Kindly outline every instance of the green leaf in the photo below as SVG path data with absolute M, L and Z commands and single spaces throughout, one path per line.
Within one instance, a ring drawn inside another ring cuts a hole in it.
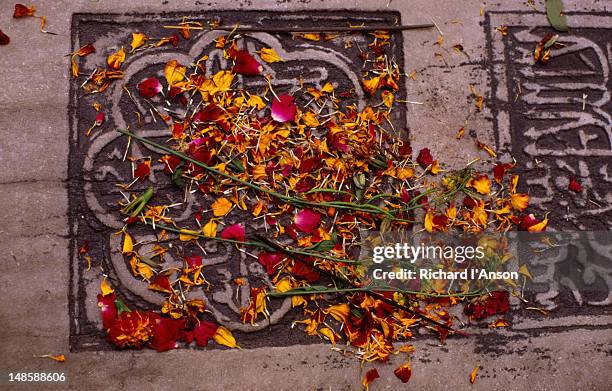
M 563 8 L 563 4 L 562 0 L 546 0 L 546 11 L 548 19 L 551 25 L 555 30 L 563 32 L 568 32 L 568 27 L 566 17 L 562 14 Z
M 313 250 L 319 252 L 323 252 L 330 251 L 334 247 L 336 243 L 332 240 L 324 240 L 311 247 L 307 248 L 309 250 Z
M 124 312 L 131 312 L 131 311 L 123 301 L 119 299 L 116 299 L 115 301 L 115 305 L 117 309 L 117 313 L 120 314 Z

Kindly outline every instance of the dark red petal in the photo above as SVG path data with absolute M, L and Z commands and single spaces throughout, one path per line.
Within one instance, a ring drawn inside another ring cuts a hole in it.
M 100 126 L 104 123 L 105 119 L 105 114 L 102 112 L 101 112 L 97 114 L 95 118 L 95 124 L 96 126 Z
M 0 31 L 0 45 L 7 45 L 10 43 L 10 39 L 1 29 Z
M 195 256 L 185 256 L 184 258 L 189 268 L 193 268 L 197 267 L 202 266 L 202 257 L 197 255 L 193 255 Z
M 108 329 L 115 321 L 117 318 L 118 313 L 115 302 L 117 296 L 113 293 L 104 296 L 100 294 L 97 295 L 98 305 L 100 309 L 100 312 L 102 319 L 104 329 Z
M 234 53 L 233 57 L 235 61 L 235 64 L 232 71 L 238 74 L 247 75 L 259 75 L 263 70 L 262 65 L 251 55 L 246 51 L 238 51 Z
M 153 98 L 155 96 L 162 90 L 162 84 L 158 79 L 154 77 L 150 77 L 140 82 L 137 86 L 140 96 L 147 99 Z
M 150 162 L 146 161 L 142 162 L 140 162 L 137 166 L 134 172 L 134 177 L 139 179 L 142 180 L 146 179 L 149 176 L 150 172 Z
M 22 4 L 15 4 L 15 7 L 13 17 L 16 18 L 21 18 L 30 16 L 34 16 L 35 10 L 34 6 L 30 7 L 28 7 Z
M 193 333 L 197 346 L 203 347 L 207 346 L 209 340 L 212 339 L 219 326 L 211 322 L 205 321 L 200 321 L 200 323 L 194 328 Z
M 568 189 L 574 192 L 578 193 L 582 192 L 582 186 L 576 178 L 571 178 L 570 183 L 569 181 Z
M 419 154 L 417 158 L 417 162 L 422 168 L 426 168 L 433 163 L 433 158 L 428 148 L 424 148 L 419 151 Z
M 265 267 L 268 275 L 272 275 L 276 272 L 279 265 L 282 261 L 284 259 L 284 255 L 280 253 L 274 253 L 262 252 L 258 254 L 258 261 L 261 265 Z

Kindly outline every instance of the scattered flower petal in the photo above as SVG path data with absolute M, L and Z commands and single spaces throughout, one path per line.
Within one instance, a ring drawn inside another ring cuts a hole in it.
M 296 106 L 294 102 L 294 97 L 286 94 L 274 98 L 272 103 L 271 112 L 272 118 L 276 121 L 280 122 L 295 121 L 297 110 Z

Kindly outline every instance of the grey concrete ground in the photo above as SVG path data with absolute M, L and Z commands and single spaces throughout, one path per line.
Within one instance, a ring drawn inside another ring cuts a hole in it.
M 68 312 L 69 232 L 67 212 L 67 171 L 69 140 L 68 107 L 70 32 L 71 13 L 192 11 L 213 8 L 295 10 L 348 8 L 352 9 L 401 11 L 403 23 L 420 23 L 434 19 L 444 34 L 446 45 L 462 44 L 469 57 L 451 50 L 444 52 L 444 60 L 433 55 L 433 44 L 439 35 L 436 29 L 406 32 L 404 36 L 406 72 L 417 71 L 416 81 L 407 81 L 408 100 L 424 103 L 408 105 L 408 122 L 416 151 L 423 145 L 460 167 L 480 154 L 469 136 L 458 142 L 453 137 L 474 104 L 468 101 L 470 83 L 487 98 L 491 95 L 491 80 L 487 64 L 496 49 L 487 47 L 487 35 L 494 26 L 486 26 L 486 11 L 498 12 L 489 18 L 502 25 L 505 18 L 518 18 L 504 11 L 533 11 L 526 1 L 444 1 L 440 0 L 302 1 L 249 0 L 196 2 L 190 1 L 35 1 L 39 14 L 47 16 L 47 29 L 59 35 L 39 34 L 36 20 L 12 20 L 13 1 L 0 0 L 0 28 L 11 37 L 11 45 L 0 47 L 0 168 L 0 202 L 3 217 L 0 235 L 0 371 L 65 372 L 70 382 L 59 387 L 74 389 L 239 389 L 320 390 L 357 389 L 364 372 L 358 363 L 331 351 L 328 345 L 318 345 L 226 351 L 181 350 L 158 354 L 152 351 L 69 353 L 69 319 Z M 370 388 L 374 390 L 402 388 L 425 389 L 563 390 L 608 389 L 612 381 L 611 361 L 612 319 L 603 312 L 575 317 L 571 312 L 553 318 L 518 319 L 512 329 L 499 331 L 476 331 L 471 337 L 450 339 L 443 348 L 433 339 L 416 339 L 412 380 L 404 387 L 391 373 L 398 362 L 378 365 L 381 376 Z M 593 0 L 565 0 L 570 25 L 576 21 L 587 27 L 590 19 L 610 15 L 612 2 Z M 472 115 L 469 127 L 478 139 L 495 146 L 494 123 L 502 114 L 492 112 L 486 103 L 483 112 Z M 60 364 L 36 355 L 66 353 L 67 361 Z M 469 373 L 476 364 L 481 366 L 476 384 L 469 385 Z M 536 23 L 546 26 L 545 15 L 528 16 Z M 544 2 L 535 0 L 535 7 L 542 12 Z M 14 389 L 33 389 L 37 386 L 21 385 Z M 489 38 L 497 40 L 495 32 Z

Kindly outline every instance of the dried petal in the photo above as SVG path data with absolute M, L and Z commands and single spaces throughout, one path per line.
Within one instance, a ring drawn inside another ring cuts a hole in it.
M 7 45 L 10 43 L 10 39 L 1 29 L 0 31 L 0 45 Z
M 131 51 L 132 53 L 138 48 L 142 46 L 148 38 L 146 34 L 140 33 L 132 33 Z
M 325 313 L 330 315 L 339 322 L 346 323 L 351 312 L 348 304 L 344 303 L 342 303 L 335 305 L 331 306 L 324 311 Z
M 74 54 L 75 55 L 80 57 L 84 57 L 90 54 L 95 53 L 96 50 L 93 44 L 90 43 L 90 44 L 85 45 L 78 49 Z
M 424 148 L 419 151 L 419 154 L 417 158 L 417 162 L 422 168 L 426 168 L 433 163 L 433 158 L 430 152 L 429 148 Z
M 260 252 L 258 255 L 258 261 L 261 265 L 265 267 L 267 274 L 271 276 L 278 270 L 278 267 L 285 258 L 285 257 L 282 253 L 270 252 Z
M 214 341 L 222 345 L 227 346 L 231 348 L 240 348 L 236 343 L 235 339 L 231 332 L 226 328 L 220 325 L 213 336 Z
M 410 362 L 408 359 L 406 362 L 394 370 L 394 373 L 396 377 L 400 379 L 402 383 L 407 383 L 410 379 L 412 372 Z
M 104 276 L 100 284 L 100 288 L 102 296 L 107 296 L 113 293 L 115 291 L 114 290 L 108 281 L 106 277 L 107 276 Z
M 262 48 L 261 50 L 257 52 L 262 60 L 268 63 L 282 62 L 284 61 L 273 48 Z
M 105 121 L 105 116 L 104 112 L 100 112 L 96 115 L 95 120 L 95 126 L 101 126 Z
M 206 236 L 211 237 L 215 237 L 217 232 L 217 228 L 218 224 L 213 220 L 211 219 L 202 229 L 203 234 Z
M 485 195 L 490 194 L 491 182 L 489 178 L 486 174 L 482 175 L 478 175 L 471 178 L 469 182 L 469 186 L 475 189 L 479 193 Z
M 271 109 L 271 115 L 274 120 L 280 122 L 295 121 L 297 111 L 293 96 L 286 94 L 274 98 Z
M 374 369 L 369 370 L 366 374 L 362 381 L 362 385 L 365 389 L 366 391 L 369 389 L 369 385 L 376 379 L 380 377 L 380 376 L 376 368 L 372 368 Z
M 150 77 L 140 82 L 137 86 L 140 96 L 146 99 L 150 99 L 157 95 L 162 89 L 162 85 L 160 81 L 155 77 Z
M 216 200 L 211 206 L 213 211 L 213 215 L 217 217 L 224 216 L 229 213 L 233 205 L 230 201 L 225 198 L 221 197 Z
M 107 60 L 108 66 L 113 69 L 119 69 L 125 60 L 126 56 L 125 50 L 122 46 L 121 49 L 118 51 L 110 55 Z
M 529 195 L 522 193 L 518 193 L 516 194 L 512 194 L 510 197 L 510 201 L 513 208 L 518 211 L 522 211 L 526 209 L 528 207 L 529 203 Z
M 15 4 L 14 15 L 13 13 L 13 18 L 20 18 L 34 16 L 35 14 L 36 9 L 34 5 L 28 7 L 22 4 Z
M 247 75 L 259 75 L 263 70 L 262 65 L 250 54 L 246 51 L 237 51 L 232 57 L 234 58 L 235 64 L 232 71 L 238 74 Z
M 213 338 L 216 333 L 219 326 L 214 323 L 207 321 L 200 321 L 198 325 L 194 328 L 193 333 L 197 346 L 203 347 L 207 346 L 209 340 Z
M 187 69 L 186 67 L 181 65 L 177 60 L 170 60 L 166 65 L 164 70 L 164 74 L 167 82 L 170 87 L 177 83 L 181 81 L 185 78 L 185 74 Z
M 134 171 L 134 178 L 138 178 L 140 180 L 145 180 L 150 175 L 151 169 L 151 160 L 147 160 L 139 163 Z
M 47 355 L 42 355 L 38 357 L 44 358 L 48 358 L 55 361 L 60 362 L 65 362 L 66 360 L 66 359 L 65 355 L 61 354 L 55 355 L 45 354 Z
M 470 378 L 469 379 L 471 384 L 473 384 L 475 381 L 477 376 L 477 372 L 479 368 L 479 364 L 477 364 L 471 372 L 470 374 Z

